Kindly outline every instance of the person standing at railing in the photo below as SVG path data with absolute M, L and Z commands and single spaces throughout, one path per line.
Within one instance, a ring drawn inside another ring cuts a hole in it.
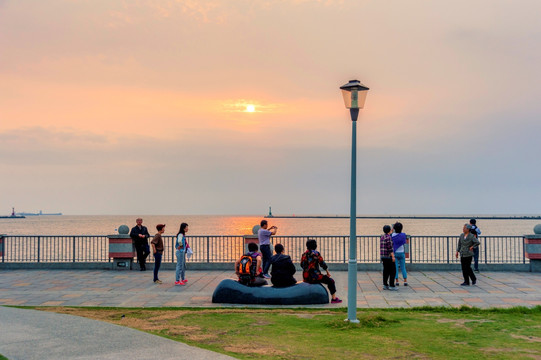
M 177 259 L 175 277 L 175 284 L 180 286 L 185 285 L 188 281 L 185 276 L 186 251 L 189 246 L 186 240 L 186 236 L 185 236 L 188 231 L 188 223 L 181 223 L 179 230 L 176 236 L 175 247 L 175 254 Z
M 405 263 L 405 245 L 407 241 L 407 237 L 405 233 L 402 232 L 403 226 L 399 221 L 392 226 L 394 231 L 392 235 L 393 249 L 394 251 L 396 272 L 395 277 L 395 285 L 399 287 L 399 267 L 402 273 L 404 284 L 404 286 L 408 286 L 407 279 L 407 273 Z
M 270 241 L 271 236 L 276 234 L 277 228 L 276 226 L 271 226 L 269 229 L 267 220 L 262 220 L 260 223 L 261 228 L 258 231 L 259 247 L 261 251 L 263 259 L 263 278 L 270 279 L 271 277 L 268 272 L 270 265 L 270 260 L 272 256 L 272 253 Z
M 474 247 L 473 251 L 474 255 L 473 254 L 474 266 L 474 270 L 475 272 L 479 272 L 478 264 L 479 256 L 479 246 L 475 247 Z M 470 224 L 472 227 L 471 232 L 478 240 L 478 236 L 481 235 L 481 230 L 477 227 L 476 223 L 476 219 L 470 219 Z
M 161 265 L 163 252 L 164 250 L 164 245 L 163 240 L 161 236 L 165 230 L 165 224 L 158 224 L 156 227 L 158 233 L 156 234 L 151 242 L 152 250 L 155 260 L 153 275 L 154 275 L 153 279 L 154 283 L 161 284 L 162 282 L 158 277 L 158 273 Z
M 472 281 L 472 285 L 476 285 L 476 277 L 471 267 L 472 260 L 473 254 L 473 249 L 479 245 L 479 241 L 473 234 L 471 231 L 473 227 L 469 224 L 464 224 L 463 228 L 463 232 L 460 236 L 458 241 L 456 253 L 456 258 L 458 258 L 460 253 L 460 259 L 461 265 L 464 281 L 461 286 L 470 286 L 470 277 Z
M 131 229 L 130 236 L 131 237 L 137 252 L 137 258 L 139 265 L 141 271 L 146 271 L 146 259 L 150 252 L 148 241 L 150 235 L 147 228 L 142 225 L 144 219 L 140 218 L 136 218 L 136 225 Z
M 384 234 L 380 238 L 380 252 L 381 260 L 383 264 L 383 289 L 386 290 L 396 291 L 395 282 L 396 269 L 395 264 L 395 257 L 393 249 L 393 244 L 392 239 L 390 234 L 391 228 L 388 224 L 383 227 Z

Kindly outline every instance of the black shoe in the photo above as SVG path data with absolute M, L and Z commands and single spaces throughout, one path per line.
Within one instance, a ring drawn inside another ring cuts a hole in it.
M 469 286 L 470 284 L 465 282 L 463 283 L 461 283 L 460 286 Z
M 472 283 L 472 285 L 476 285 L 477 280 L 473 280 Z

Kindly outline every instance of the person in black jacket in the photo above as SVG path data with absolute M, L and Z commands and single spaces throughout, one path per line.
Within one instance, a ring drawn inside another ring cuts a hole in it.
M 271 272 L 271 281 L 274 287 L 288 287 L 293 285 L 297 282 L 293 275 L 296 271 L 295 267 L 291 260 L 290 256 L 283 254 L 284 248 L 282 244 L 276 244 L 275 249 L 276 255 L 272 256 L 270 260 Z
M 136 226 L 131 229 L 130 236 L 132 239 L 137 252 L 137 258 L 141 272 L 146 270 L 146 259 L 150 252 L 148 241 L 150 235 L 147 228 L 142 225 L 143 220 L 139 217 L 136 221 Z

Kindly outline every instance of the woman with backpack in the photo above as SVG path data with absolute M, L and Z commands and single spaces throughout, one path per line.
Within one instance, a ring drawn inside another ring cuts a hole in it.
M 177 259 L 176 268 L 175 279 L 176 277 L 175 285 L 181 286 L 186 284 L 188 281 L 185 277 L 185 269 L 186 255 L 186 251 L 189 246 L 186 240 L 186 232 L 188 232 L 188 223 L 181 223 L 180 228 L 176 236 L 175 247 L 175 254 Z

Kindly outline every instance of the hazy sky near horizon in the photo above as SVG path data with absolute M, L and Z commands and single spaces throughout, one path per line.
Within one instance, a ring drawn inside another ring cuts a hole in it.
M 0 0 L 0 215 L 9 213 L 13 205 L 17 211 L 61 212 L 71 214 L 265 214 L 271 205 L 274 214 L 349 214 L 351 122 L 338 88 L 350 79 L 360 79 L 370 90 L 358 123 L 358 214 L 541 214 L 539 151 L 541 104 L 541 27 L 538 20 L 541 4 L 538 0 L 509 1 L 495 0 L 471 1 L 236 0 L 118 1 L 76 0 L 20 1 Z

